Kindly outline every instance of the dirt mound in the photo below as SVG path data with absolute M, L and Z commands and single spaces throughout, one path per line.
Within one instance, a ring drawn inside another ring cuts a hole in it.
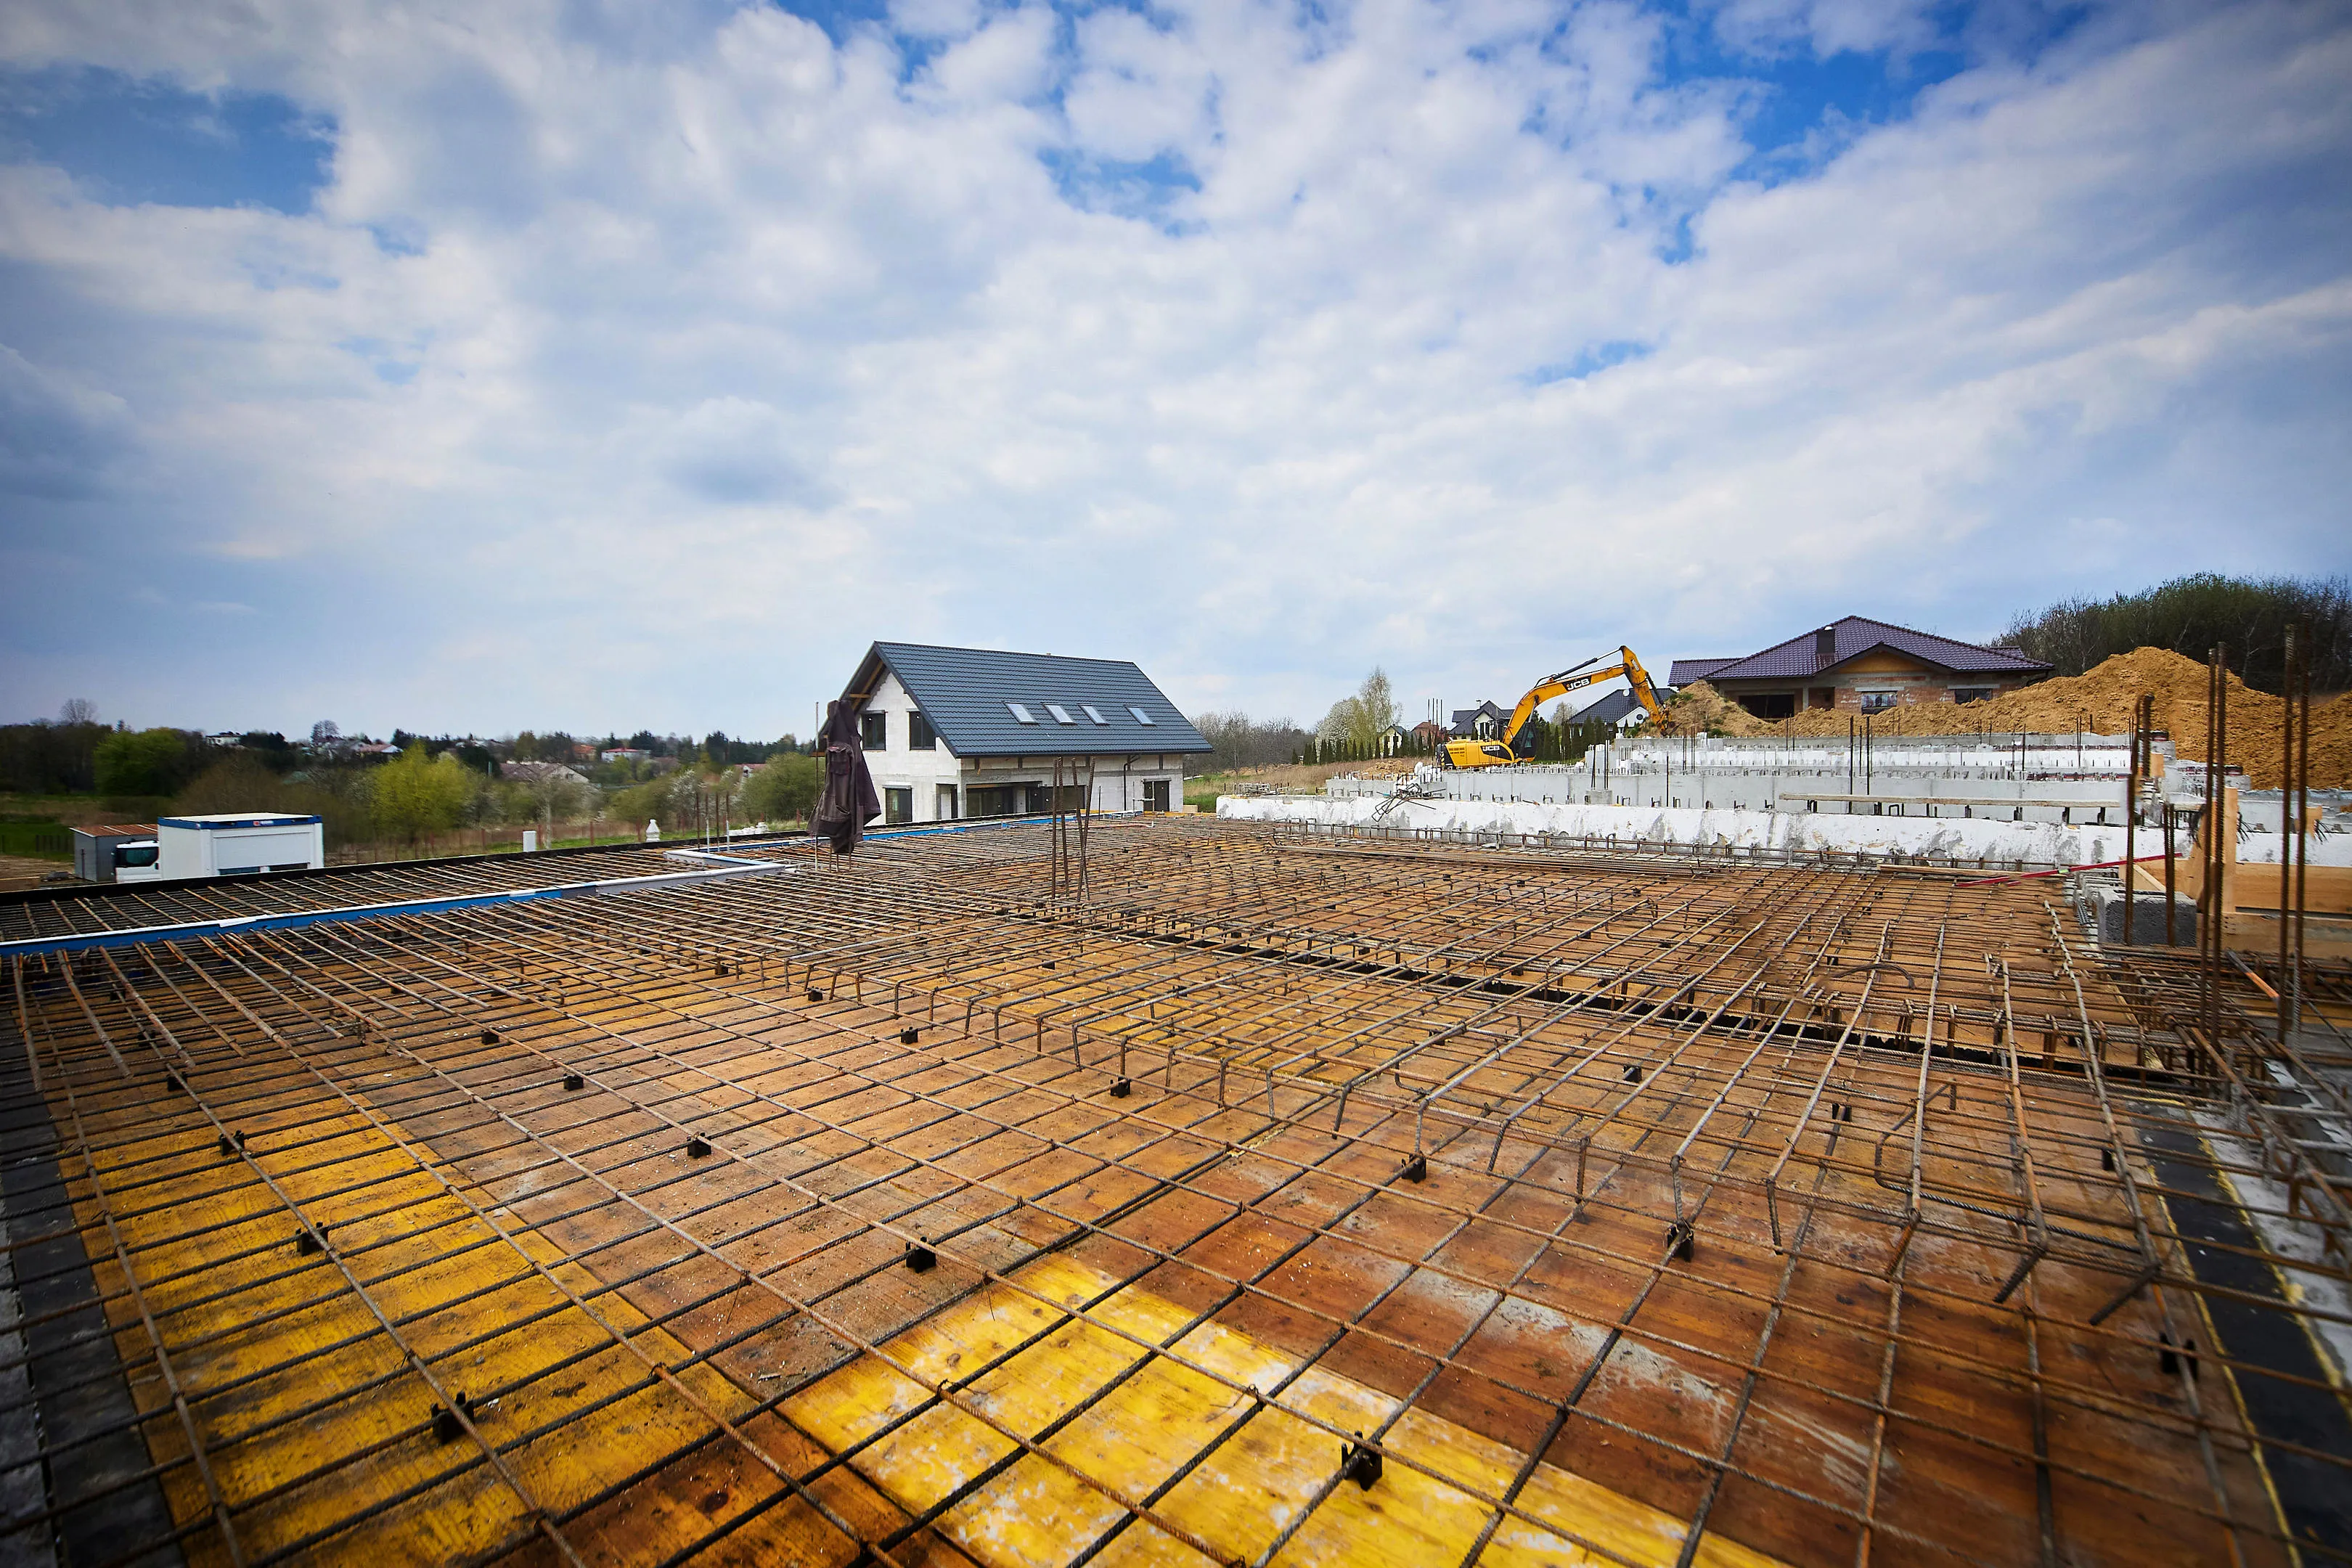
M 2154 695 L 2154 724 L 2170 735 L 2181 758 L 2202 760 L 2207 739 L 2206 666 L 2166 649 L 2145 647 L 2109 658 L 2080 677 L 2054 679 L 1981 702 L 1964 705 L 1935 703 L 1896 708 L 1876 717 L 1873 728 L 1882 735 L 1922 735 L 2004 731 L 2062 734 L 2082 730 L 2115 735 L 2129 730 L 2135 702 L 2143 694 Z M 2231 675 L 2226 731 L 2228 761 L 2244 768 L 2254 788 L 2274 788 L 2281 778 L 2282 699 L 2249 689 Z M 2310 783 L 2316 789 L 2352 786 L 2352 697 L 2340 697 L 2313 709 Z M 1762 732 L 1828 737 L 1846 733 L 1849 713 L 1815 710 L 1762 727 Z
M 1760 736 L 1780 732 L 1779 725 L 1758 718 L 1725 697 L 1705 680 L 1684 687 L 1665 705 L 1664 722 L 1650 725 L 1648 732 L 1669 735 L 1691 735 L 1708 734 L 1738 737 Z

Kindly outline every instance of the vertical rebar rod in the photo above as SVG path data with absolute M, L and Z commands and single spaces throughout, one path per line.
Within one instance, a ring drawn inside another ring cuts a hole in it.
M 2126 856 L 2122 872 L 2124 944 L 2127 948 L 2134 943 L 2134 914 L 2136 907 L 2136 824 L 2142 730 L 2141 721 L 2145 698 L 2135 704 L 2132 719 L 2125 796 Z
M 2291 624 L 2284 629 L 2282 692 L 2281 832 L 2279 863 L 2279 985 L 2276 1002 L 2276 1027 L 2283 1046 L 2293 1029 L 2293 986 L 2289 981 L 2294 846 L 2301 831 L 2296 811 L 2295 770 L 2295 674 L 2297 647 L 2296 628 Z

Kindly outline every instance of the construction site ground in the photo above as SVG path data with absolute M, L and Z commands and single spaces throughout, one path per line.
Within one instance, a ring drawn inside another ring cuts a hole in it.
M 1034 824 L 873 842 L 848 860 L 780 844 L 700 884 L 356 916 L 353 908 L 675 868 L 646 848 L 1 903 L 0 1155 L 15 1317 L 0 1333 L 0 1548 L 65 1562 L 1689 1563 L 2283 1563 L 2352 1557 L 2352 1431 L 2331 1336 L 2347 1334 L 2339 1184 L 2323 1163 L 2266 1157 L 2260 966 L 2204 994 L 2184 954 L 2102 955 L 2049 882 L 1974 886 L 1952 874 L 1376 838 L 1165 818 L 1094 826 L 1081 867 Z M 2301 1057 L 2341 1068 L 2352 1002 L 2342 966 L 2314 965 Z M 316 923 L 177 934 L 151 929 L 243 912 Z M 2336 1125 L 2323 1083 L 2294 1125 L 2305 1144 Z

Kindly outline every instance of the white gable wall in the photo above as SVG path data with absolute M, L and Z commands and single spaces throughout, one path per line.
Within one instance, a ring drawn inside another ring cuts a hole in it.
M 864 754 L 885 810 L 883 826 L 890 822 L 893 789 L 906 790 L 907 822 L 924 823 L 974 815 L 967 792 L 971 787 L 998 788 L 1007 785 L 1051 786 L 1055 759 L 1051 757 L 994 757 L 968 760 L 957 758 L 941 740 L 934 749 L 918 751 L 910 745 L 911 718 L 918 706 L 895 675 L 886 670 L 877 689 L 866 703 L 865 713 L 884 715 L 886 745 Z M 1149 753 L 1094 757 L 1093 809 L 1108 812 L 1140 811 L 1148 805 L 1147 784 L 1160 784 L 1171 806 L 1182 803 L 1182 755 Z
M 940 740 L 934 748 L 918 751 L 911 746 L 911 718 L 918 707 L 895 675 L 886 671 L 882 683 L 866 703 L 865 713 L 885 715 L 887 744 L 881 751 L 867 750 L 866 760 L 878 795 L 884 800 L 886 824 L 892 816 L 890 788 L 908 790 L 907 821 L 928 822 L 963 815 L 961 793 L 962 764 Z M 941 812 L 940 794 L 942 784 L 954 791 L 952 809 Z

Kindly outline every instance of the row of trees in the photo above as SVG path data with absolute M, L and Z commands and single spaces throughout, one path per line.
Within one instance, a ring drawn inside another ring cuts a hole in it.
M 1228 711 L 1210 711 L 1192 718 L 1194 726 L 1213 748 L 1209 765 L 1212 771 L 1226 773 L 1293 761 L 1302 744 L 1313 738 L 1287 717 L 1260 722 L 1239 710 Z
M 1573 762 L 1580 759 L 1591 747 L 1607 742 L 1614 730 L 1607 721 L 1569 722 L 1564 703 L 1555 719 L 1532 716 L 1515 739 L 1514 751 L 1524 759 L 1544 762 Z M 1307 764 L 1362 762 L 1383 756 L 1423 757 L 1434 755 L 1439 747 L 1413 737 L 1393 746 L 1347 737 L 1328 739 L 1312 735 L 1295 750 L 1288 761 Z
M 2142 592 L 2099 601 L 2074 598 L 2013 619 L 1999 641 L 2053 665 L 2060 676 L 2080 675 L 2110 657 L 2146 647 L 2165 648 L 2201 661 L 2217 644 L 2227 647 L 2230 666 L 2249 686 L 2275 694 L 2282 686 L 2285 630 L 2299 622 L 2306 627 L 2314 691 L 2331 692 L 2352 688 L 2352 584 L 2345 577 L 2242 579 L 2204 573 L 2178 578 Z
M 324 765 L 280 775 L 255 756 L 233 752 L 194 780 L 172 803 L 179 812 L 280 811 L 320 816 L 333 846 L 366 840 L 409 845 L 462 829 L 554 825 L 600 817 L 634 826 L 658 819 L 667 834 L 690 834 L 764 821 L 775 824 L 804 820 L 821 788 L 821 763 L 798 752 L 778 753 L 748 778 L 736 767 L 687 769 L 616 792 L 604 791 L 560 768 L 533 769 L 526 778 L 493 778 L 468 766 L 452 748 L 435 754 L 419 743 L 382 765 Z
M 358 751 L 365 737 L 345 735 L 332 721 L 320 721 L 303 741 L 273 731 L 247 731 L 229 749 L 212 743 L 195 731 L 166 727 L 132 731 L 103 725 L 88 700 L 74 700 L 54 720 L 0 726 L 0 792 L 37 795 L 97 794 L 121 798 L 173 796 L 231 752 L 280 776 L 375 760 Z M 422 749 L 431 759 L 453 752 L 463 766 L 487 777 L 501 761 L 546 761 L 571 766 L 600 784 L 618 788 L 681 769 L 705 769 L 761 763 L 774 753 L 797 752 L 801 744 L 790 732 L 772 742 L 740 740 L 716 730 L 699 738 L 641 731 L 628 737 L 578 738 L 561 731 L 524 731 L 501 742 L 427 735 L 398 729 L 391 738 L 403 755 Z M 600 752 L 623 749 L 642 752 L 647 760 L 602 763 Z

